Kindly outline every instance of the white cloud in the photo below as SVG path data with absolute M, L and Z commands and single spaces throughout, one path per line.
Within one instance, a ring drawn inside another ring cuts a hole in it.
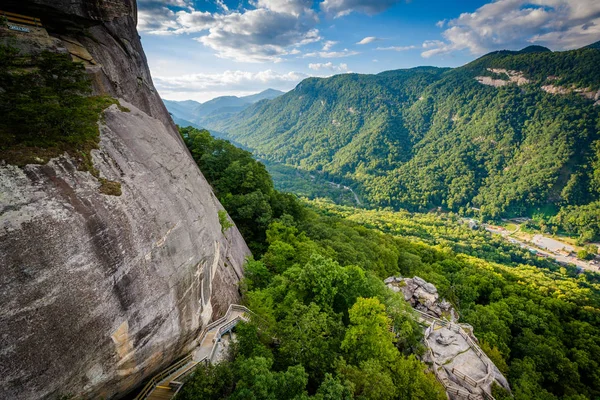
M 215 0 L 216 4 L 220 7 L 225 11 L 229 11 L 229 9 L 227 5 L 225 4 L 224 0 Z
M 140 19 L 139 30 L 158 35 L 200 34 L 195 40 L 214 50 L 218 57 L 247 62 L 280 62 L 283 56 L 299 53 L 298 47 L 322 40 L 316 27 L 319 20 L 315 12 L 310 9 L 312 0 L 257 0 L 249 3 L 256 8 L 230 12 L 214 13 L 197 11 L 190 7 L 175 12 L 165 7 L 151 7 L 147 9 L 140 7 Z M 181 4 L 187 4 L 187 0 L 167 0 Z M 221 0 L 215 0 L 220 4 Z
M 332 47 L 338 43 L 339 42 L 335 41 L 328 40 L 323 43 L 322 51 L 327 51 L 331 50 Z
M 146 9 L 156 8 L 160 8 L 169 6 L 183 8 L 187 8 L 191 7 L 193 3 L 192 0 L 138 0 L 138 7 Z
M 463 13 L 457 18 L 447 22 L 448 28 L 443 32 L 444 42 L 424 42 L 423 58 L 462 50 L 469 50 L 472 54 L 479 55 L 493 50 L 506 49 L 515 49 L 532 44 L 546 45 L 559 50 L 573 49 L 600 40 L 600 1 L 596 0 L 497 0 L 481 7 L 472 13 Z
M 396 51 L 398 52 L 405 51 L 417 48 L 417 46 L 411 45 L 409 46 L 399 46 L 381 47 L 377 47 L 376 50 L 385 51 Z
M 360 41 L 355 44 L 361 45 L 364 45 L 372 43 L 378 41 L 383 40 L 381 39 L 376 37 L 370 36 L 371 37 L 366 37 L 364 38 Z
M 148 10 L 140 9 L 138 12 L 138 23 L 137 27 L 139 31 L 161 31 L 167 29 L 177 29 L 179 24 L 175 21 L 176 17 L 175 13 L 166 7 L 156 8 L 157 9 Z
M 280 13 L 288 13 L 293 15 L 298 16 L 310 10 L 312 4 L 312 0 L 258 0 L 254 3 L 257 8 L 263 8 L 271 10 Z
M 161 31 L 167 29 L 175 29 L 179 26 L 176 21 L 176 13 L 169 8 L 173 8 L 176 10 L 187 9 L 191 9 L 191 0 L 138 0 L 138 29 L 141 31 Z
M 348 72 L 348 65 L 344 63 L 340 63 L 339 65 L 336 65 L 331 62 L 326 62 L 328 63 L 313 63 L 309 64 L 309 68 L 316 71 L 327 70 L 337 72 Z
M 298 72 L 279 73 L 269 69 L 264 71 L 252 72 L 236 70 L 219 73 L 206 73 L 188 74 L 176 76 L 157 76 L 153 78 L 155 84 L 162 97 L 175 100 L 193 99 L 200 101 L 205 101 L 218 96 L 227 95 L 241 95 L 255 93 L 268 88 L 273 88 L 283 90 L 290 90 L 299 82 L 309 76 Z
M 357 55 L 361 53 L 360 52 L 348 50 L 347 48 L 342 51 L 327 51 L 313 52 L 305 54 L 303 58 L 315 57 L 316 58 L 339 58 Z
M 340 17 L 356 12 L 363 13 L 369 15 L 373 15 L 384 11 L 396 4 L 401 2 L 403 0 L 324 0 L 320 6 L 321 10 L 336 18 Z
M 444 44 L 444 42 L 439 40 L 428 40 L 423 43 L 422 47 L 426 49 L 436 47 L 443 46 Z
M 257 9 L 239 13 L 232 13 L 224 15 L 217 15 L 215 22 L 211 24 L 207 34 L 196 38 L 199 42 L 216 51 L 219 57 L 231 59 L 238 61 L 255 62 L 280 61 L 282 56 L 289 55 L 294 48 L 321 40 L 318 30 L 314 28 L 314 20 L 298 18 L 291 14 L 285 14 L 277 13 L 267 9 Z M 202 20 L 197 26 L 202 28 Z

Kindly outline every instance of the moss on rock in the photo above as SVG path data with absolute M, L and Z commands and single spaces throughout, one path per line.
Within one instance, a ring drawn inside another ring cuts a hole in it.
M 98 179 L 101 185 L 99 191 L 100 189 L 100 192 L 106 195 L 119 196 L 121 196 L 122 193 L 121 184 L 120 182 L 111 181 L 104 178 L 100 178 Z

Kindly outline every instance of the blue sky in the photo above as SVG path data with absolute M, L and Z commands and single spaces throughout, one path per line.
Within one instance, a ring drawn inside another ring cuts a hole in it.
M 174 100 L 191 99 L 201 101 L 224 95 L 247 95 L 269 88 L 290 90 L 301 80 L 309 76 L 327 76 L 346 72 L 375 73 L 387 70 L 425 65 L 444 66 L 460 66 L 487 52 L 500 49 L 518 49 L 533 44 L 543 45 L 555 50 L 566 50 L 580 47 L 600 40 L 600 0 L 315 0 L 138 0 L 138 27 L 156 85 L 163 98 Z

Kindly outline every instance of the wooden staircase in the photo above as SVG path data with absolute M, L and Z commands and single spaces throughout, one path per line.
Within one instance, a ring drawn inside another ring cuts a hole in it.
M 190 359 L 190 360 L 177 369 L 156 385 L 146 398 L 149 400 L 161 400 L 172 399 L 183 385 L 179 380 L 183 378 L 191 372 L 195 368 L 198 363 Z
M 198 347 L 189 355 L 158 374 L 150 380 L 134 400 L 172 400 L 183 385 L 183 381 L 190 375 L 199 363 L 209 363 L 213 361 L 217 347 L 222 336 L 232 330 L 239 321 L 247 321 L 251 312 L 245 307 L 232 304 L 224 316 L 208 325 L 201 333 Z

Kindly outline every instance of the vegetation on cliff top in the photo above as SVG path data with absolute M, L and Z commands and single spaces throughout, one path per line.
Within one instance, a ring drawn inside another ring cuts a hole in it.
M 100 192 L 110 195 L 121 195 L 121 188 L 119 182 L 112 182 L 100 177 L 91 160 L 91 150 L 98 148 L 99 138 L 98 121 L 103 110 L 113 104 L 118 104 L 117 100 L 107 96 L 90 96 L 91 84 L 81 63 L 74 63 L 69 54 L 61 54 L 46 51 L 34 56 L 22 56 L 17 49 L 7 46 L 0 46 L 0 127 L 0 160 L 19 166 L 47 163 L 51 158 L 58 157 L 66 152 L 79 161 L 79 168 L 89 172 L 100 180 Z

